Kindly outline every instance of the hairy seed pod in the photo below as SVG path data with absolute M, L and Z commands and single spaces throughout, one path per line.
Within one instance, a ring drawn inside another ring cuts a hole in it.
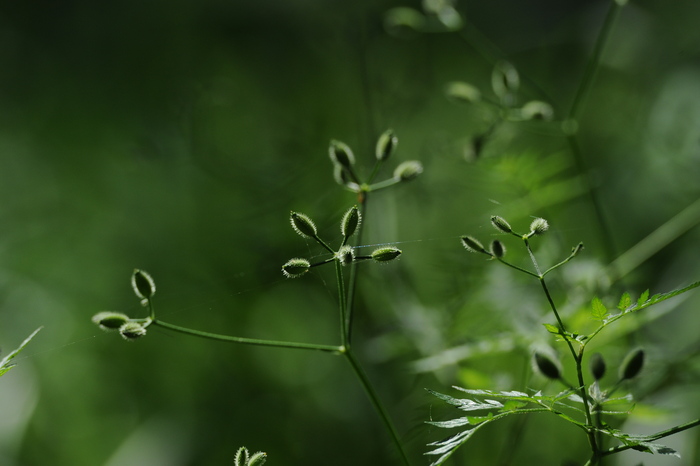
M 503 233 L 512 233 L 512 229 L 510 225 L 506 220 L 499 216 L 491 216 L 491 222 L 495 229 L 499 230 Z
M 393 130 L 389 129 L 382 134 L 379 138 L 376 145 L 375 154 L 378 161 L 386 161 L 392 154 L 396 148 L 398 143 L 398 139 L 394 134 Z
M 361 216 L 357 206 L 353 206 L 345 213 L 341 222 L 341 234 L 346 238 L 352 236 L 356 231 L 361 221 Z
M 463 246 L 470 252 L 478 252 L 487 253 L 483 245 L 475 238 L 471 236 L 462 236 L 461 239 Z
M 332 140 L 329 147 L 329 155 L 334 164 L 336 164 L 348 170 L 350 170 L 352 166 L 355 162 L 355 158 L 353 153 L 349 146 L 342 142 L 334 140 Z
M 606 371 L 606 364 L 601 354 L 599 353 L 594 353 L 589 360 L 589 364 L 590 370 L 595 380 L 597 381 L 601 380 L 604 376 Z
M 249 460 L 249 453 L 246 447 L 243 446 L 238 449 L 235 456 L 234 461 L 234 466 L 248 466 Z
M 339 260 L 342 265 L 348 265 L 354 261 L 354 250 L 351 246 L 345 245 L 340 248 L 336 253 L 336 259 Z
M 291 224 L 293 228 L 300 236 L 304 237 L 317 238 L 317 229 L 313 221 L 306 215 L 295 212 L 291 212 L 290 218 Z
M 127 322 L 120 327 L 119 330 L 120 333 L 125 340 L 132 341 L 142 337 L 146 335 L 146 328 L 142 325 L 136 322 Z
M 498 240 L 493 240 L 490 246 L 490 250 L 491 254 L 497 258 L 501 258 L 505 256 L 506 252 L 506 248 L 504 244 L 502 242 Z
M 138 298 L 148 300 L 155 294 L 156 288 L 153 278 L 146 271 L 135 269 L 132 275 L 131 280 L 132 287 L 135 293 Z
M 505 61 L 501 61 L 496 64 L 492 73 L 492 88 L 495 94 L 508 106 L 512 105 L 514 98 L 513 94 L 518 90 L 520 82 L 518 73 L 513 65 Z
M 640 373 L 643 366 L 645 354 L 643 349 L 639 348 L 631 351 L 627 354 L 620 367 L 619 372 L 620 380 L 626 380 L 634 378 Z
M 374 250 L 371 254 L 372 259 L 378 262 L 386 262 L 394 260 L 399 257 L 403 253 L 400 249 L 393 247 L 385 247 Z
M 423 167 L 421 163 L 417 161 L 406 161 L 397 166 L 393 174 L 394 178 L 398 180 L 403 182 L 413 180 L 423 172 Z
M 459 81 L 457 81 L 448 83 L 445 89 L 445 93 L 449 99 L 457 102 L 472 103 L 477 102 L 481 100 L 481 93 L 478 88 L 468 83 Z
M 543 120 L 548 121 L 552 119 L 555 114 L 551 105 L 545 102 L 539 101 L 529 101 L 520 110 L 521 115 L 524 120 Z
M 102 330 L 116 330 L 129 321 L 129 317 L 123 313 L 108 311 L 103 311 L 96 314 L 92 317 L 92 321 L 99 326 Z
M 561 373 L 558 364 L 553 361 L 550 357 L 542 353 L 535 352 L 534 356 L 534 360 L 537 368 L 542 374 L 548 378 L 553 380 L 557 380 L 561 378 Z
M 537 218 L 533 220 L 530 226 L 531 233 L 535 235 L 540 235 L 546 232 L 549 228 L 549 225 L 546 219 L 541 218 Z
M 288 278 L 296 278 L 301 276 L 310 270 L 310 263 L 308 260 L 301 258 L 292 258 L 282 266 L 282 271 L 284 275 Z
M 251 457 L 249 461 L 247 466 L 263 466 L 265 463 L 267 458 L 267 454 L 264 452 L 255 452 Z

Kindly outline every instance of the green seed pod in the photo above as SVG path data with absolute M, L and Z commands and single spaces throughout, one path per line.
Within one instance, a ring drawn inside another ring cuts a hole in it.
M 388 159 L 394 151 L 398 143 L 398 139 L 394 134 L 393 130 L 389 129 L 382 134 L 378 139 L 375 151 L 376 158 L 380 161 L 384 161 Z
M 296 278 L 301 276 L 310 270 L 310 263 L 308 260 L 301 258 L 292 258 L 282 266 L 282 271 L 284 275 L 288 278 Z
M 237 451 L 234 460 L 234 466 L 248 466 L 249 460 L 249 453 L 246 447 L 240 447 Z
M 129 321 L 129 317 L 123 313 L 108 311 L 103 311 L 96 314 L 92 317 L 92 321 L 96 324 L 102 329 L 107 331 L 112 330 L 116 330 Z
M 412 37 L 419 31 L 423 29 L 426 21 L 425 16 L 415 9 L 406 7 L 397 7 L 388 10 L 384 18 L 384 26 L 388 33 L 395 36 L 407 38 Z
M 346 238 L 352 236 L 356 231 L 361 221 L 360 213 L 357 206 L 353 206 L 345 213 L 341 222 L 341 234 Z
M 355 161 L 354 155 L 352 151 L 349 146 L 342 142 L 334 140 L 332 140 L 329 147 L 329 155 L 334 164 L 336 164 L 348 170 L 350 170 Z
M 248 466 L 263 466 L 265 463 L 267 458 L 267 454 L 264 452 L 256 452 L 256 453 L 252 455 L 247 465 Z
M 546 102 L 538 101 L 529 101 L 520 110 L 521 117 L 525 120 L 543 120 L 548 121 L 552 119 L 554 114 L 552 106 Z
M 293 228 L 300 236 L 304 237 L 317 238 L 317 229 L 313 221 L 306 215 L 295 212 L 291 212 L 290 220 Z
M 589 360 L 589 364 L 590 370 L 595 380 L 597 381 L 601 380 L 604 376 L 606 371 L 606 364 L 601 354 L 599 353 L 594 353 Z
M 417 161 L 406 161 L 397 166 L 393 174 L 395 179 L 402 181 L 409 181 L 414 179 L 418 176 L 423 172 L 423 167 L 421 163 Z
M 506 220 L 499 216 L 491 216 L 491 222 L 494 228 L 504 233 L 512 233 L 512 228 Z
M 636 377 L 640 372 L 643 366 L 645 354 L 643 349 L 639 348 L 629 352 L 626 356 L 619 370 L 619 374 L 620 380 L 627 380 Z
M 347 265 L 353 262 L 355 254 L 354 250 L 351 246 L 345 245 L 340 248 L 336 253 L 336 259 L 339 260 L 342 265 Z
M 155 293 L 156 289 L 154 281 L 148 273 L 142 270 L 135 269 L 132 275 L 131 281 L 133 289 L 138 298 L 149 300 Z
M 462 236 L 461 239 L 463 246 L 470 252 L 479 252 L 486 253 L 484 246 L 475 238 L 471 236 Z
M 534 357 L 534 361 L 537 368 L 544 376 L 553 380 L 558 380 L 561 376 L 561 372 L 559 367 L 557 363 L 551 359 L 548 355 L 542 354 L 544 353 L 535 352 Z
M 120 327 L 119 330 L 120 333 L 124 339 L 130 341 L 135 340 L 142 337 L 146 335 L 146 330 L 144 326 L 136 322 L 127 322 Z
M 505 256 L 506 252 L 506 248 L 504 244 L 502 242 L 498 240 L 493 240 L 490 246 L 490 250 L 491 254 L 497 258 L 501 258 Z
M 577 256 L 584 248 L 584 246 L 582 242 L 581 241 L 578 245 L 573 248 L 572 249 L 572 256 Z
M 537 218 L 533 220 L 530 226 L 531 233 L 534 235 L 540 235 L 546 232 L 549 228 L 549 224 L 545 219 L 541 218 Z
M 492 75 L 492 87 L 495 94 L 502 100 L 504 104 L 509 106 L 513 104 L 513 94 L 519 89 L 519 76 L 517 71 L 513 65 L 505 61 L 500 61 L 494 68 Z
M 445 89 L 445 92 L 448 98 L 456 102 L 473 103 L 477 102 L 481 100 L 481 93 L 479 89 L 470 84 L 465 82 L 456 81 L 448 83 Z
M 395 247 L 385 247 L 383 248 L 379 248 L 374 250 L 371 254 L 372 259 L 378 262 L 386 262 L 394 260 L 402 254 L 401 250 Z
M 341 166 L 337 164 L 334 164 L 333 175 L 334 178 L 337 183 L 342 186 L 346 186 L 350 181 L 346 170 Z

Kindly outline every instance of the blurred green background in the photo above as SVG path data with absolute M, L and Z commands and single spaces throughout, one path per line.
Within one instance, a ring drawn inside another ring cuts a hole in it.
M 150 271 L 158 286 L 155 303 L 159 318 L 179 325 L 247 337 L 337 344 L 336 288 L 331 270 L 318 269 L 299 280 L 284 280 L 279 267 L 290 258 L 323 253 L 289 228 L 290 209 L 311 215 L 329 241 L 339 242 L 338 221 L 356 198 L 335 184 L 326 148 L 332 138 L 351 145 L 365 174 L 372 168 L 375 139 L 387 128 L 394 128 L 400 145 L 382 175 L 404 160 L 421 160 L 426 170 L 417 180 L 370 197 L 364 244 L 394 243 L 405 252 L 397 264 L 361 266 L 355 336 L 358 354 L 396 422 L 414 464 L 428 464 L 425 444 L 449 434 L 423 422 L 457 415 L 423 389 L 449 392 L 454 384 L 476 388 L 521 389 L 533 344 L 550 341 L 540 323 L 551 320 L 538 284 L 464 251 L 458 236 L 471 233 L 486 242 L 496 237 L 488 216 L 499 214 L 524 231 L 534 215 L 547 218 L 553 228 L 535 247 L 543 263 L 554 264 L 582 240 L 587 250 L 552 279 L 556 296 L 571 321 L 594 295 L 613 299 L 625 290 L 663 292 L 699 279 L 700 128 L 700 5 L 697 1 L 633 0 L 622 11 L 579 119 L 579 142 L 585 165 L 577 164 L 560 129 L 607 9 L 608 1 L 463 1 L 455 6 L 468 22 L 462 32 L 388 33 L 385 12 L 400 5 L 422 11 L 422 4 L 391 1 L 247 1 L 95 2 L 3 1 L 0 8 L 0 345 L 5 355 L 38 326 L 45 327 L 17 361 L 19 366 L 0 380 L 0 462 L 3 466 L 84 465 L 231 465 L 238 446 L 268 452 L 270 465 L 346 465 L 398 463 L 390 439 L 344 359 L 328 355 L 203 341 L 153 328 L 144 339 L 131 344 L 97 329 L 89 320 L 99 310 L 117 310 L 136 316 L 144 314 L 128 281 L 134 267 Z M 633 390 L 642 402 L 625 428 L 642 434 L 700 417 L 697 295 L 688 295 L 613 332 L 598 347 L 612 366 L 635 344 L 647 348 L 649 365 Z M 511 464 L 559 464 L 586 459 L 586 440 L 556 418 L 536 417 L 516 436 L 517 424 L 487 427 L 455 456 L 451 464 L 505 464 L 511 450 Z M 519 102 L 546 97 L 555 109 L 555 121 L 508 123 L 500 127 L 478 158 L 468 157 L 472 139 L 487 130 L 494 113 L 485 107 L 455 104 L 444 96 L 446 82 L 467 80 L 489 96 L 492 62 L 481 54 L 476 29 L 491 41 L 524 77 Z M 684 455 L 681 460 L 624 453 L 609 464 L 692 465 L 700 461 L 697 429 L 667 440 Z M 663 225 L 672 234 L 649 239 L 647 254 L 622 255 Z M 608 264 L 621 255 L 630 272 L 610 281 Z M 526 265 L 527 256 L 506 238 L 513 261 Z M 533 376 L 528 386 L 543 389 L 544 381 Z

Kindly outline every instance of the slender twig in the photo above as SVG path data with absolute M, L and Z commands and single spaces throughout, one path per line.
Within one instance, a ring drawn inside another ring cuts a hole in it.
M 697 419 L 656 433 L 645 437 L 651 441 L 655 441 L 695 427 L 700 425 L 700 419 Z M 620 445 L 601 452 L 601 456 L 606 456 L 630 449 L 638 448 L 640 445 L 633 444 L 631 445 Z

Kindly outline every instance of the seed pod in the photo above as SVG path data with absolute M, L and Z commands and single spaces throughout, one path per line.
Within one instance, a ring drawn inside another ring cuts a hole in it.
M 127 322 L 120 327 L 119 330 L 120 333 L 124 339 L 130 341 L 135 340 L 142 337 L 146 335 L 146 329 L 140 324 L 136 322 Z
M 282 271 L 284 275 L 288 278 L 295 278 L 299 277 L 309 271 L 310 267 L 310 263 L 308 260 L 301 258 L 294 258 L 285 263 L 282 267 Z
M 559 367 L 557 363 L 551 359 L 548 355 L 542 354 L 544 353 L 535 352 L 534 356 L 534 360 L 537 368 L 544 376 L 553 380 L 558 380 L 561 376 L 561 372 Z
M 135 269 L 132 275 L 131 281 L 133 289 L 138 298 L 149 300 L 155 293 L 156 289 L 154 281 L 148 273 L 142 270 Z
M 604 359 L 600 353 L 594 353 L 589 360 L 589 364 L 590 370 L 595 380 L 597 381 L 601 380 L 604 376 L 606 371 L 606 365 Z
M 508 222 L 506 220 L 499 216 L 492 216 L 491 218 L 491 222 L 494 227 L 495 228 L 500 231 L 504 233 L 512 233 L 512 229 Z
M 352 247 L 345 245 L 340 248 L 336 253 L 336 257 L 342 265 L 347 265 L 354 261 L 354 251 Z
M 247 465 L 248 466 L 263 466 L 265 463 L 267 458 L 267 454 L 264 452 L 256 452 L 256 453 L 252 455 Z
M 123 313 L 108 311 L 103 311 L 96 314 L 92 317 L 92 321 L 96 324 L 102 329 L 107 331 L 111 330 L 115 330 L 119 329 L 122 325 L 129 321 L 129 317 Z
M 361 221 L 360 213 L 357 206 L 353 206 L 345 213 L 341 222 L 341 232 L 344 237 L 347 238 L 353 235 L 356 231 Z
M 355 161 L 354 155 L 352 151 L 349 146 L 342 142 L 334 140 L 332 140 L 329 147 L 329 155 L 334 164 L 336 164 L 348 170 L 350 170 Z
M 501 99 L 504 104 L 509 106 L 513 104 L 513 94 L 519 89 L 519 76 L 517 71 L 513 65 L 505 61 L 500 61 L 494 68 L 492 75 L 492 87 L 495 94 Z
M 390 129 L 381 134 L 377 142 L 375 153 L 377 160 L 384 161 L 388 159 L 394 151 L 398 143 L 398 139 L 394 134 L 393 130 Z
M 448 83 L 445 89 L 445 92 L 448 98 L 456 102 L 473 103 L 481 100 L 481 93 L 479 89 L 470 84 L 465 82 L 456 81 Z
M 412 180 L 418 176 L 423 172 L 423 167 L 421 163 L 417 161 L 406 161 L 397 166 L 393 174 L 395 179 L 397 179 L 400 181 L 408 181 Z
M 306 215 L 295 212 L 291 212 L 290 220 L 293 228 L 298 234 L 304 237 L 317 238 L 317 229 L 313 221 Z
M 498 240 L 493 240 L 490 246 L 490 250 L 491 254 L 497 258 L 501 258 L 505 256 L 506 252 L 506 248 L 504 244 L 502 242 Z
M 554 114 L 552 106 L 546 102 L 538 101 L 529 101 L 521 108 L 520 113 L 524 120 L 544 120 L 548 121 L 552 119 Z
M 475 238 L 471 236 L 462 236 L 461 239 L 463 246 L 470 252 L 480 252 L 488 254 L 483 245 Z
M 636 377 L 640 372 L 643 366 L 645 354 L 643 349 L 639 348 L 629 352 L 620 367 L 619 372 L 620 380 L 627 380 Z
M 530 226 L 531 233 L 534 235 L 540 235 L 544 233 L 548 230 L 549 226 L 547 220 L 541 218 L 537 218 L 533 220 Z
M 372 259 L 378 262 L 386 262 L 391 261 L 399 257 L 403 253 L 400 249 L 393 247 L 385 247 L 374 250 L 371 254 Z

